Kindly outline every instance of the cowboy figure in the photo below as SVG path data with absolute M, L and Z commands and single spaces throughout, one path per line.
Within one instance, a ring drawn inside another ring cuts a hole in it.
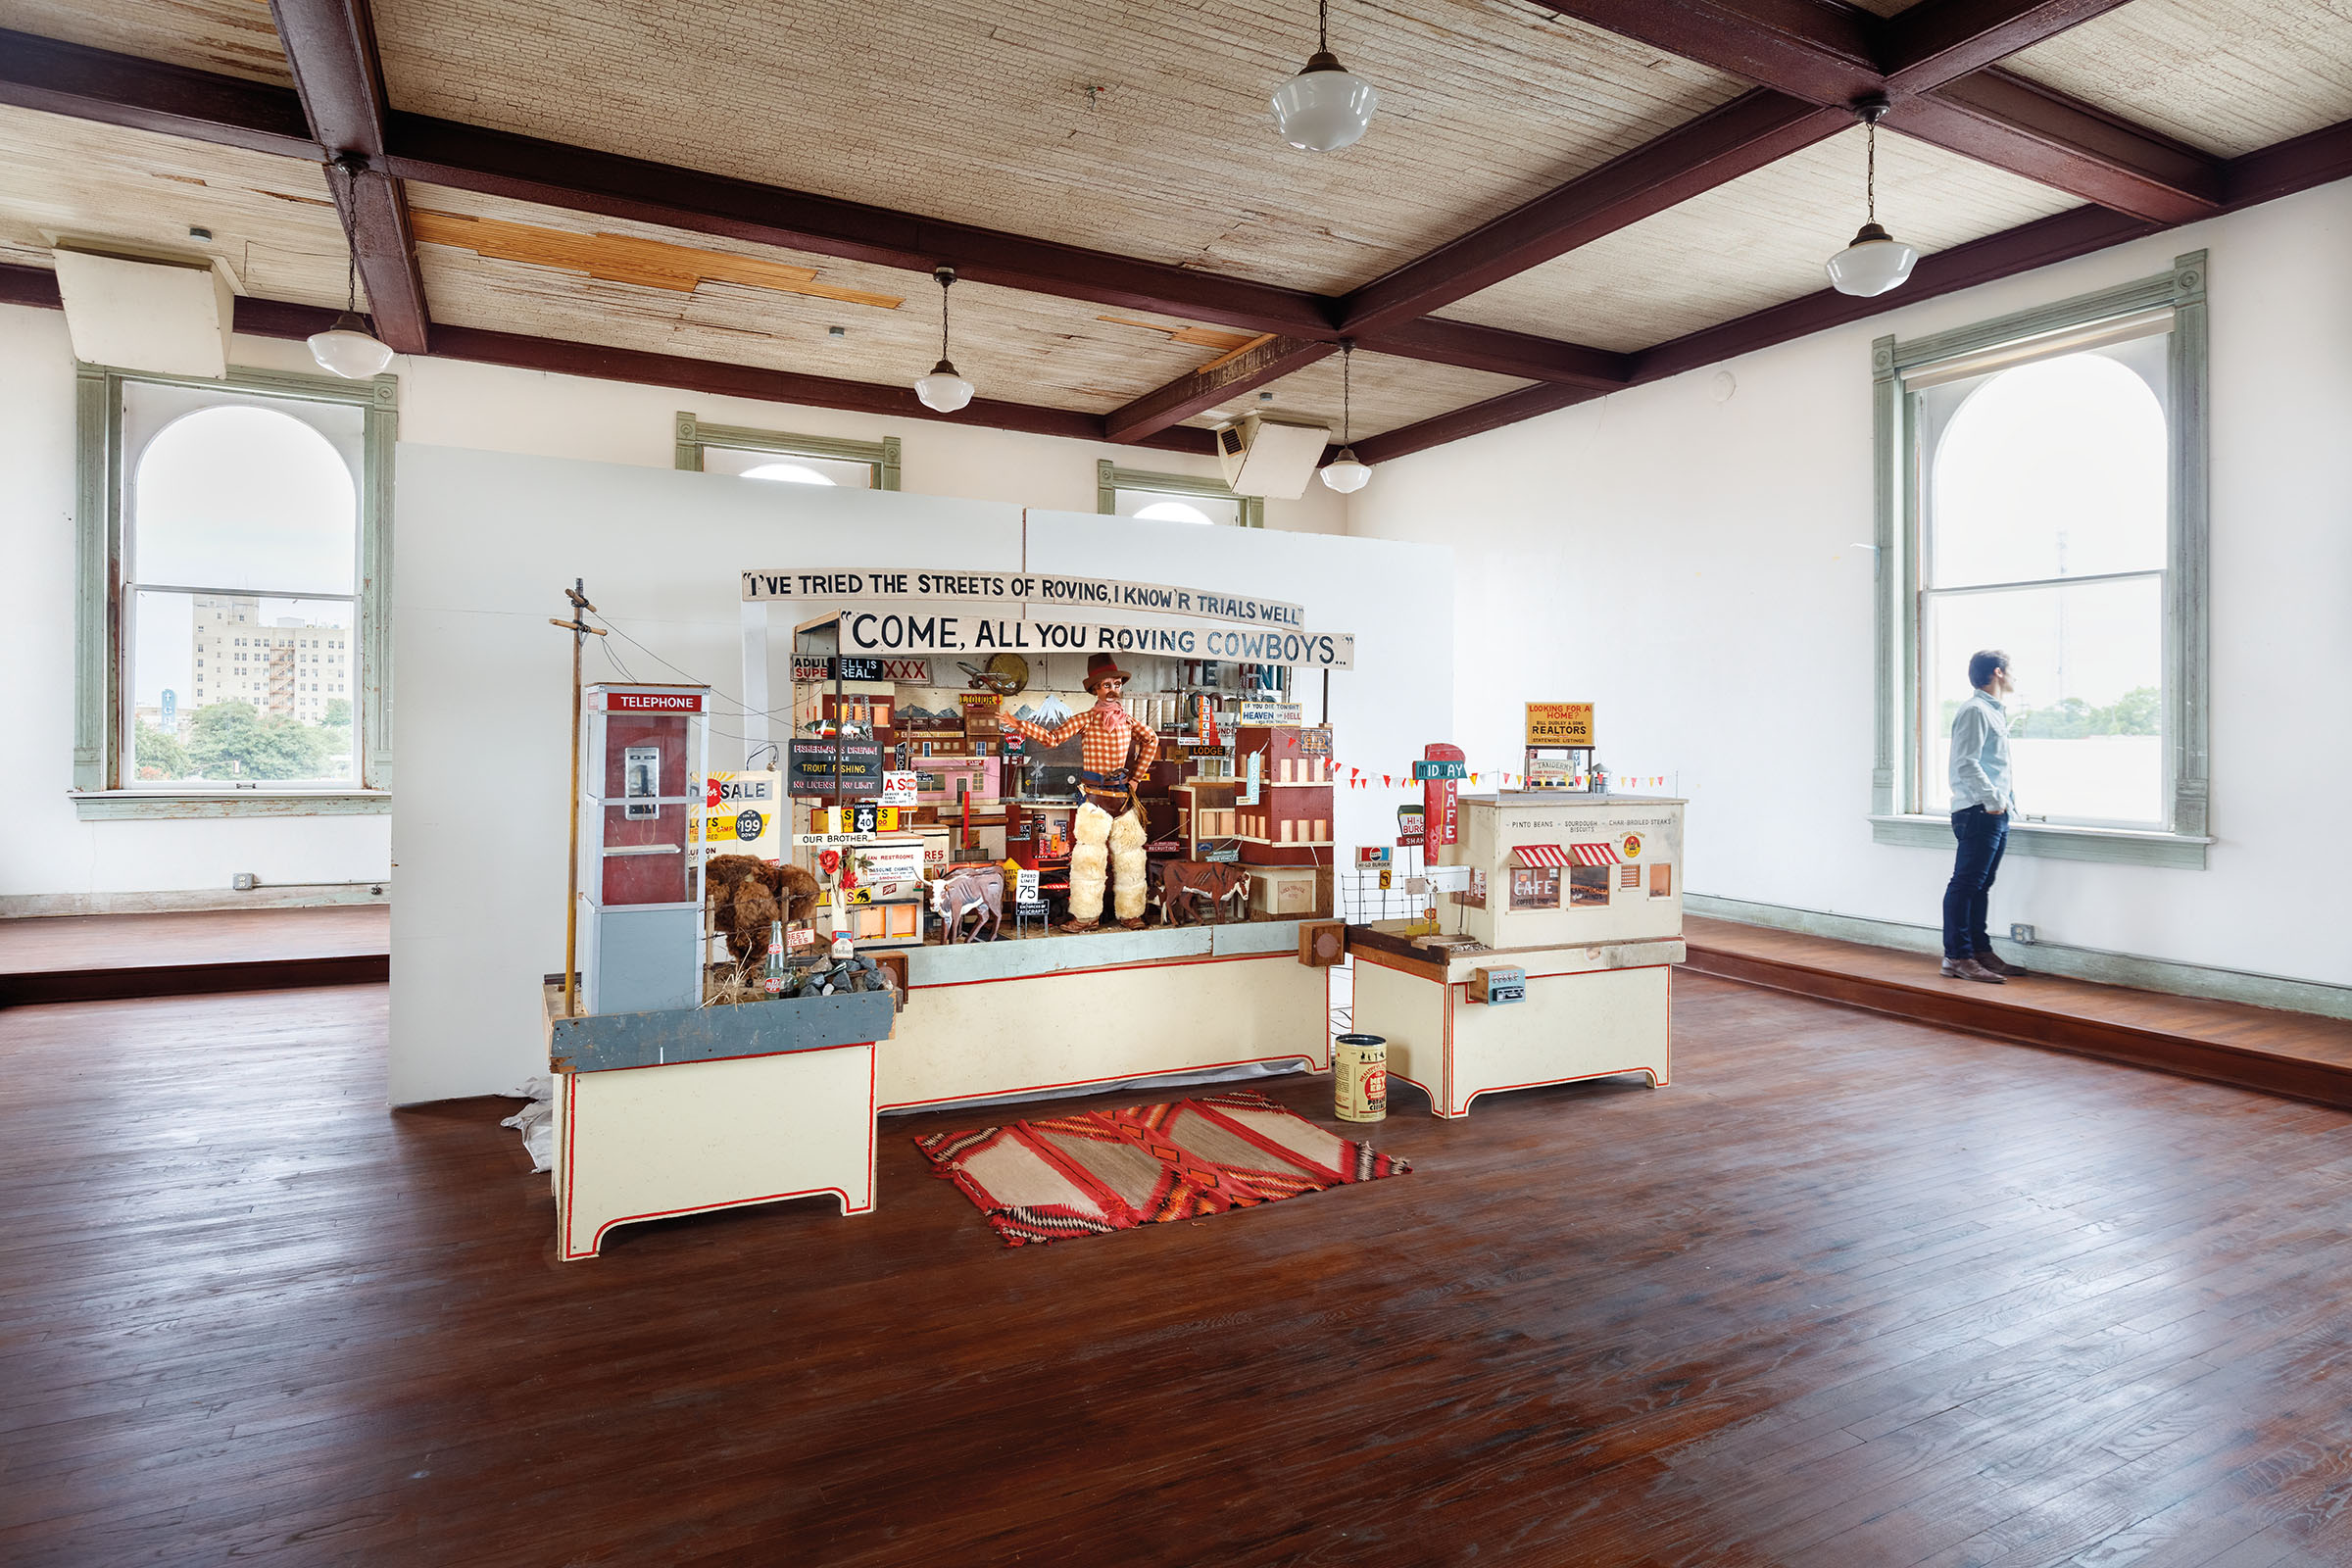
M 1002 719 L 1003 729 L 1048 749 L 1082 735 L 1082 803 L 1077 813 L 1070 862 L 1070 915 L 1064 930 L 1093 930 L 1100 922 L 1108 868 L 1118 922 L 1129 929 L 1142 928 L 1146 895 L 1146 837 L 1134 786 L 1148 774 L 1160 747 L 1157 733 L 1127 713 L 1120 699 L 1128 675 L 1107 653 L 1091 655 L 1083 686 L 1098 699 L 1091 709 L 1051 729 L 1010 715 Z

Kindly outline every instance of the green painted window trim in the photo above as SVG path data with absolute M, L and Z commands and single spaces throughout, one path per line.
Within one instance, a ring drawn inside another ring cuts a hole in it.
M 878 490 L 898 491 L 901 487 L 901 437 L 890 436 L 871 442 L 702 423 L 693 413 L 681 411 L 675 415 L 674 468 L 684 471 L 705 471 L 705 453 L 708 448 L 750 451 L 776 455 L 866 464 L 872 471 L 871 487 Z
M 270 816 L 383 815 L 391 812 L 391 794 L 383 791 L 257 792 L 171 794 L 147 791 L 77 792 L 74 798 L 78 819 L 88 821 L 183 819 Z
M 1116 514 L 1116 491 L 1123 489 L 1151 491 L 1179 496 L 1198 496 L 1238 501 L 1240 527 L 1264 528 L 1264 498 L 1238 495 L 1220 478 L 1127 469 L 1116 466 L 1112 459 L 1098 460 L 1098 514 L 1107 515 Z
M 394 450 L 398 433 L 398 377 L 386 373 L 367 380 L 232 367 L 219 379 L 133 371 L 76 362 L 76 694 L 74 773 L 77 816 L 92 820 L 191 816 L 339 814 L 330 800 L 388 800 L 393 771 L 391 600 Z M 338 792 L 292 790 L 179 794 L 124 790 L 121 773 L 120 572 L 122 556 L 122 387 L 128 382 L 255 393 L 264 397 L 355 405 L 364 410 L 361 486 L 361 575 L 357 631 L 360 708 L 360 790 Z M 172 808 L 200 800 L 205 809 Z
M 2207 253 L 2180 255 L 2170 270 L 2119 286 L 1916 340 L 1882 337 L 1873 344 L 1876 715 L 1871 819 L 1874 843 L 1950 849 L 1949 818 L 1908 809 L 1917 797 L 1919 612 L 1920 591 L 1917 446 L 1910 428 L 1904 373 L 1968 354 L 2169 305 L 2174 313 L 2170 356 L 2173 436 L 2166 630 L 2167 725 L 2173 793 L 2169 830 L 2130 831 L 2019 821 L 2009 837 L 2009 854 L 2202 870 L 2209 845 L 2210 701 Z

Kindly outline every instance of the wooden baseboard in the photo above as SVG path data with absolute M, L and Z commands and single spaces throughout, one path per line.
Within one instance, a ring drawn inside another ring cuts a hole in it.
M 389 956 L 379 954 L 122 967 L 118 968 L 0 974 L 0 1007 L 50 1004 L 378 983 L 389 980 Z
M 1864 976 L 1705 947 L 1693 941 L 1685 966 L 1700 973 L 2001 1039 L 2345 1108 L 2352 1108 L 2352 1069 L 2095 1019 L 2008 1004 L 1996 998 Z

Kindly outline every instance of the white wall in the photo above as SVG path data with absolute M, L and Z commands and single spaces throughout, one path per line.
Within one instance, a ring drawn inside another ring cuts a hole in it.
M 501 1091 L 545 1066 L 537 979 L 562 968 L 570 639 L 547 622 L 576 575 L 615 627 L 732 699 L 741 693 L 740 569 L 894 564 L 1009 569 L 1020 564 L 1021 510 L 1013 505 L 809 487 L 403 443 L 398 472 L 403 512 L 394 566 L 395 677 L 399 695 L 390 1099 L 398 1103 Z M 1357 669 L 1333 675 L 1332 710 L 1341 747 L 1399 752 L 1445 730 L 1452 688 L 1449 556 L 1443 550 L 1345 538 L 1031 513 L 1027 562 L 1033 569 L 1229 585 L 1304 605 L 1310 628 L 1357 633 Z M 1340 834 L 1378 832 L 1387 804 L 1360 793 L 1340 803 Z M 638 679 L 672 678 L 632 646 L 615 650 Z M 590 648 L 589 676 L 614 678 L 599 648 Z
M 75 474 L 74 362 L 62 312 L 0 306 L 0 664 L 14 693 L 12 722 L 0 727 L 0 763 L 15 789 L 14 807 L 0 821 L 0 907 L 104 906 L 113 896 L 158 891 L 227 890 L 234 872 L 253 871 L 266 885 L 369 882 L 389 871 L 390 822 L 382 817 L 82 823 L 66 795 L 72 784 Z M 689 410 L 710 422 L 867 440 L 901 435 L 905 491 L 1092 513 L 1098 457 L 1156 471 L 1213 473 L 1214 459 L 921 420 L 899 420 L 446 361 L 401 359 L 393 367 L 401 378 L 401 435 L 407 441 L 670 468 L 674 413 Z M 1267 528 L 1339 533 L 1345 518 L 1339 500 L 1318 485 L 1300 502 L 1268 501 Z M 301 344 L 238 337 L 235 363 L 260 368 L 315 371 Z M 403 507 L 395 488 L 395 538 Z
M 1853 545 L 1873 539 L 1869 342 L 1878 335 L 1918 336 L 2152 274 L 2198 247 L 2211 250 L 2212 626 L 2212 851 L 2207 871 L 2167 870 L 2011 857 L 1995 888 L 1993 922 L 2033 921 L 2044 941 L 2340 984 L 2351 983 L 2352 823 L 2342 806 L 2352 761 L 2352 182 L 2328 187 L 1731 361 L 1737 393 L 1718 404 L 1715 367 L 1384 466 L 1351 503 L 1351 530 L 1368 536 L 1449 541 L 1456 549 L 1458 737 L 1478 759 L 1516 756 L 1522 700 L 1596 700 L 1602 758 L 1621 775 L 1669 775 L 1691 798 L 1689 885 L 1691 891 L 1821 911 L 1935 925 L 1949 855 L 1872 844 L 1869 825 L 1874 661 L 1871 554 Z

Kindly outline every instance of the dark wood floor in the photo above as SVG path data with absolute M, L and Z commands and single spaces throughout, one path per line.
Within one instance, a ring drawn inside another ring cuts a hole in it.
M 390 906 L 380 904 L 318 907 L 0 919 L 0 973 L 64 970 L 97 966 L 135 966 L 384 955 L 389 953 Z
M 2036 974 L 1997 986 L 1940 976 L 1937 956 L 1692 916 L 1686 921 L 1690 967 L 1709 974 L 2012 1039 L 2352 1108 L 2352 1021 Z M 2032 949 L 2012 950 L 2030 965 Z
M 383 982 L 389 975 L 390 906 L 379 905 L 0 919 L 0 1007 L 39 1004 Z
M 1004 1250 L 950 1185 L 926 1177 L 906 1136 L 974 1118 L 935 1115 L 887 1123 L 878 1214 L 852 1221 L 813 1201 L 621 1230 L 598 1262 L 555 1263 L 550 1197 L 489 1101 L 389 1115 L 380 1107 L 384 992 L 373 987 L 16 1009 L 0 1017 L 0 1560 L 15 1565 L 174 1561 L 327 1564 L 1415 1564 L 2165 1565 L 2247 1568 L 2352 1562 L 2352 1114 L 1992 1042 L 1683 974 L 1673 1088 L 1592 1085 L 1497 1097 L 1451 1124 L 1405 1104 L 1375 1136 L 1418 1166 L 1410 1176 L 1217 1218 L 1039 1249 Z M 1327 1082 L 1298 1078 L 1272 1093 L 1327 1120 Z

